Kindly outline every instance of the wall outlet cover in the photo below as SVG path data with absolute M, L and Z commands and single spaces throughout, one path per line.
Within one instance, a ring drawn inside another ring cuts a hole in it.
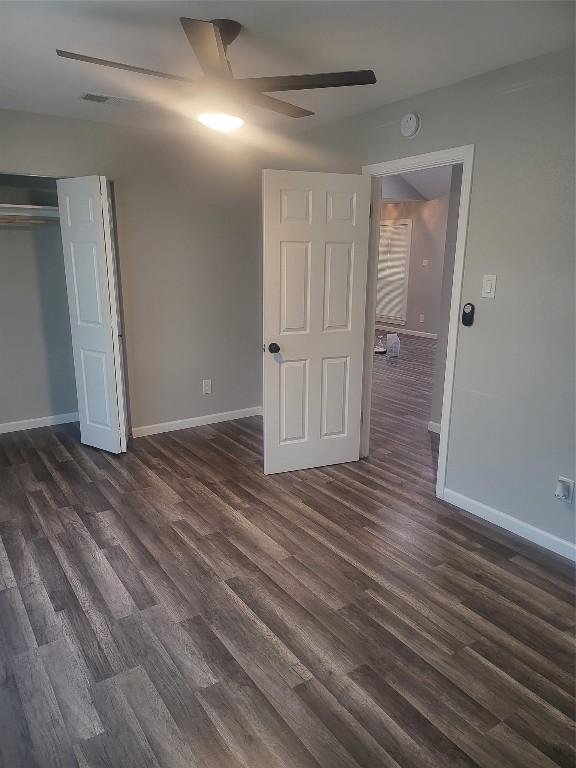
M 569 504 L 572 502 L 574 495 L 574 480 L 565 477 L 559 476 L 558 479 L 555 492 L 555 497 Z

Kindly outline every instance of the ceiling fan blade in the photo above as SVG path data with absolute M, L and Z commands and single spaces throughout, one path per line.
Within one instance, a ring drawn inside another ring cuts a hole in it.
M 350 71 L 326 73 L 249 78 L 239 78 L 234 81 L 246 89 L 263 92 L 269 92 L 301 90 L 376 84 L 376 78 L 373 70 L 360 70 L 358 71 Z
M 94 64 L 116 69 L 172 80 L 189 84 L 199 84 L 204 81 L 201 79 L 195 79 L 134 66 L 113 61 L 57 49 L 56 52 L 58 56 L 82 62 Z
M 232 78 L 231 68 L 226 56 L 225 48 L 219 28 L 214 23 L 210 22 L 181 17 L 180 22 L 191 46 L 205 75 L 211 77 Z
M 255 92 L 243 92 L 240 97 L 243 102 L 290 117 L 295 118 L 310 116 L 314 114 L 314 112 L 261 93 Z

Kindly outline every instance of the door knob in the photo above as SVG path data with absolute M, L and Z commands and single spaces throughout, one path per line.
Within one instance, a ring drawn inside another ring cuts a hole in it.
M 268 349 L 270 353 L 275 354 L 279 353 L 280 351 L 280 346 L 275 342 L 273 342 L 269 344 Z

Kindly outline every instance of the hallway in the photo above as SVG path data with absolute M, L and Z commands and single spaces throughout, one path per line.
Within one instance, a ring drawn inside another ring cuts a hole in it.
M 371 458 L 389 456 L 398 462 L 407 462 L 414 466 L 414 479 L 418 481 L 435 481 L 438 447 L 438 436 L 428 431 L 431 409 L 432 389 L 437 343 L 435 339 L 400 334 L 401 345 L 400 358 L 390 358 L 386 355 L 375 355 L 372 393 Z

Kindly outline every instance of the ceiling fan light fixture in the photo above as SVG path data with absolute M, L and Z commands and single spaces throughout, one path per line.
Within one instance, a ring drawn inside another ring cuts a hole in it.
M 376 76 L 372 70 L 357 70 L 322 73 L 240 78 L 235 78 L 226 54 L 228 46 L 235 40 L 242 28 L 239 22 L 228 19 L 217 19 L 210 21 L 181 17 L 180 22 L 183 30 L 204 74 L 204 78 L 192 78 L 74 52 L 57 49 L 56 54 L 63 58 L 171 81 L 182 82 L 192 87 L 192 93 L 201 96 L 216 91 L 217 96 L 231 102 L 233 110 L 237 103 L 253 106 L 293 118 L 301 118 L 314 115 L 313 111 L 269 95 L 276 92 L 310 90 L 368 85 L 376 83 Z M 205 112 L 197 116 L 200 122 L 214 130 L 229 133 L 243 125 L 243 119 L 227 113 L 227 107 L 223 106 L 219 115 Z
M 207 127 L 222 133 L 231 133 L 238 129 L 244 125 L 244 121 L 241 117 L 227 113 L 202 113 L 197 116 L 198 121 Z

